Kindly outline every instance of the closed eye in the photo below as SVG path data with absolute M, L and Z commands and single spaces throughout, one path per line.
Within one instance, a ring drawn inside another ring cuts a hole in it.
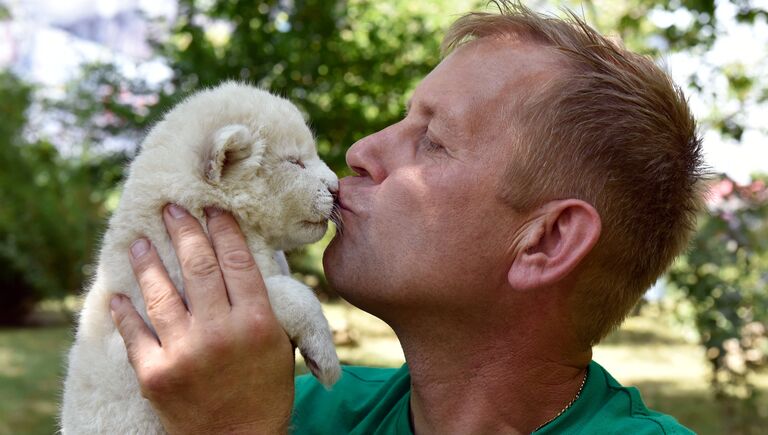
M 287 162 L 298 166 L 302 168 L 305 168 L 305 166 L 301 159 L 297 158 L 289 158 L 288 157 Z
M 441 145 L 431 140 L 425 135 L 421 139 L 419 144 L 421 148 L 428 152 L 436 152 L 443 151 L 446 149 Z

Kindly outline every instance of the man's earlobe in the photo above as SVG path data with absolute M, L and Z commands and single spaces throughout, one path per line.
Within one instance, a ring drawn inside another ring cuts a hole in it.
M 246 126 L 237 124 L 224 126 L 216 131 L 213 135 L 210 146 L 210 152 L 204 153 L 203 170 L 206 181 L 215 184 L 220 182 L 225 170 L 230 166 L 249 157 L 254 156 L 260 158 L 263 153 L 265 145 L 259 134 L 253 135 Z
M 599 239 L 601 231 L 601 218 L 592 205 L 584 201 L 574 199 L 550 201 L 542 207 L 539 215 L 522 229 L 526 232 L 520 238 L 522 245 L 518 250 L 508 273 L 508 280 L 513 289 L 528 290 L 550 286 L 560 283 L 570 275 L 590 252 Z

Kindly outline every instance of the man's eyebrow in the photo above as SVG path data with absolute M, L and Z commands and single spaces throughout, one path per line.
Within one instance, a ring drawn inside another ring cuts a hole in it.
M 451 120 L 455 118 L 452 112 L 448 112 L 439 114 L 438 119 L 442 120 L 443 127 L 448 131 L 450 135 L 455 135 L 456 133 L 454 130 Z M 426 103 L 422 101 L 422 106 L 426 112 L 427 112 L 431 115 L 435 115 L 434 109 Z M 406 117 L 412 107 L 412 98 L 409 98 L 406 103 L 405 112 Z

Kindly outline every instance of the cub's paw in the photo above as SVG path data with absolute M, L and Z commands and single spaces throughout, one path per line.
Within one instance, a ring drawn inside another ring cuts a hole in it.
M 331 387 L 340 377 L 340 364 L 333 344 L 331 335 L 327 328 L 319 331 L 313 331 L 308 334 L 298 338 L 296 344 L 308 368 L 315 377 L 327 388 Z
M 271 305 L 276 316 L 291 340 L 298 348 L 305 360 L 307 366 L 314 376 L 318 378 L 323 385 L 329 387 L 337 381 L 340 375 L 340 368 L 328 322 L 324 317 L 320 303 L 310 288 L 288 276 L 270 276 L 265 280 Z

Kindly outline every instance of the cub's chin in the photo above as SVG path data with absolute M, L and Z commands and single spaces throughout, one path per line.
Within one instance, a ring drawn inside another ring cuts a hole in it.
M 300 228 L 297 232 L 303 235 L 303 244 L 309 243 L 313 243 L 321 239 L 325 234 L 328 228 L 328 219 L 321 220 L 307 220 L 303 221 L 299 224 Z
M 294 223 L 283 232 L 281 236 L 277 236 L 273 241 L 273 245 L 277 249 L 287 251 L 291 250 L 303 245 L 316 242 L 324 236 L 328 228 L 328 219 L 319 220 L 316 217 L 315 220 L 304 220 Z

